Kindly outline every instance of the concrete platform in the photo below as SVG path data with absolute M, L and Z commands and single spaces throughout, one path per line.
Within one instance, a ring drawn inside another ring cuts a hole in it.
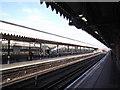
M 66 88 L 66 90 L 71 88 L 74 89 L 81 89 L 88 88 L 93 90 L 97 88 L 115 88 L 120 89 L 120 74 L 117 67 L 115 62 L 114 60 L 113 53 L 112 55 L 111 51 L 107 53 L 106 56 L 97 63 L 90 69 L 81 76 Z

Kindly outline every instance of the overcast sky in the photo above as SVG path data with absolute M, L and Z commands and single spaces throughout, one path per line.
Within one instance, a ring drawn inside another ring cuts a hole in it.
M 8 25 L 2 24 L 0 28 L 1 30 L 1 28 L 5 29 L 0 32 L 6 32 L 6 31 L 24 35 L 26 36 L 30 35 L 28 36 L 38 37 L 42 39 L 57 41 L 63 42 L 76 44 L 81 45 L 94 46 L 92 47 L 107 48 L 104 45 L 90 35 L 88 34 L 84 31 L 80 29 L 75 28 L 74 26 L 70 26 L 68 25 L 68 21 L 59 15 L 55 13 L 55 11 L 52 12 L 51 7 L 47 8 L 46 8 L 45 4 L 40 4 L 39 0 L 35 2 L 1 2 L 0 12 L 0 20 L 3 20 L 11 22 L 22 25 L 33 28 L 52 33 L 67 37 L 78 40 L 84 42 L 88 43 L 90 44 L 86 44 L 69 40 L 45 34 L 37 32 L 35 32 L 25 29 L 21 28 L 23 29 L 13 26 L 15 27 Z M 91 44 L 93 45 L 90 45 Z

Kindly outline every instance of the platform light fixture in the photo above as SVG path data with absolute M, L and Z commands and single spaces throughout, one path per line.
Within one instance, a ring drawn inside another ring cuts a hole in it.
M 80 14 L 79 17 L 82 17 L 84 15 Z
M 85 21 L 86 23 L 87 21 L 88 20 L 84 17 L 80 18 Z
M 93 31 L 97 34 L 100 34 L 96 31 Z
M 103 40 L 104 42 L 106 41 L 104 40 Z

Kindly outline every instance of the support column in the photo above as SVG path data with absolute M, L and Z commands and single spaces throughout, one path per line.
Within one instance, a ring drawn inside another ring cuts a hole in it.
M 57 55 L 59 55 L 59 50 L 58 49 L 59 45 L 57 43 Z
M 75 54 L 77 52 L 76 48 L 77 48 L 75 45 Z
M 89 54 L 91 52 L 91 48 L 89 48 Z
M 10 40 L 8 40 L 8 59 L 7 64 L 10 64 Z
M 46 47 L 44 42 L 43 47 L 43 56 L 46 56 Z
M 115 48 L 115 49 L 117 60 L 118 61 L 120 62 L 120 42 L 117 42 Z
M 75 46 L 75 53 L 77 53 L 78 48 L 79 47 Z
M 71 47 L 71 54 L 73 54 L 73 49 L 74 49 L 72 45 Z
M 40 43 L 40 50 L 39 51 L 40 55 L 40 59 L 41 59 L 42 47 L 42 43 Z
M 84 47 L 84 50 L 86 54 L 86 47 Z
M 32 58 L 31 46 L 30 48 L 31 44 L 30 46 L 31 43 L 29 41 L 29 55 L 28 60 L 32 60 L 31 56 Z
M 79 53 L 81 53 L 81 48 L 80 46 Z
M 88 54 L 88 48 L 86 46 L 86 51 Z
M 83 53 L 85 53 L 85 47 L 83 47 Z
M 67 46 L 68 50 L 69 53 L 69 46 Z
M 76 46 L 74 46 L 74 53 L 76 53 Z
M 2 35 L 0 33 L 0 48 L 1 46 L 0 53 L 1 53 L 0 58 L 0 64 L 2 64 L 3 63 L 2 54 L 3 56 L 2 51 Z

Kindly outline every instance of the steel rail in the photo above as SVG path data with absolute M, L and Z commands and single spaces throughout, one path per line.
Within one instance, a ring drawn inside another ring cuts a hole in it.
M 42 74 L 43 75 L 35 74 L 37 75 L 32 74 L 34 75 L 31 74 L 31 76 L 25 78 L 29 78 L 26 80 L 22 80 L 21 82 L 17 82 L 10 85 L 8 84 L 7 86 L 3 86 L 5 87 L 3 88 L 12 87 L 16 88 L 21 87 L 19 88 L 24 87 L 31 87 L 29 86 L 33 87 L 31 88 L 36 87 L 44 89 L 47 87 L 48 88 L 53 88 L 53 86 L 58 87 L 60 85 L 58 84 L 64 81 L 64 80 L 67 81 L 65 77 L 67 76 L 71 77 L 69 76 L 74 74 L 71 73 L 75 73 L 75 72 L 72 72 L 74 71 L 76 71 L 76 73 L 77 76 L 78 69 L 81 70 L 79 69 L 82 65 L 82 67 L 86 65 L 83 63 L 86 63 L 84 62 L 88 63 L 87 65 L 90 64 L 87 59 L 89 59 L 87 55 L 86 58 L 85 60 L 79 61 L 73 64 L 69 64 L 66 68 L 65 66 L 61 68 L 56 68 L 58 69 Z M 93 59 L 99 55 L 99 54 L 95 55 L 94 54 L 94 58 L 92 55 L 91 59 L 92 57 Z M 72 69 L 74 68 L 74 70 L 72 71 L 71 70 Z M 76 60 L 78 59 L 80 58 L 76 58 Z M 93 60 L 91 60 L 91 61 L 95 61 Z M 62 86 L 61 84 L 60 88 Z M 27 85 L 30 84 L 32 85 Z M 80 67 L 78 67 L 79 65 Z M 58 86 L 56 86 L 57 84 Z M 95 60 L 96 61 L 96 58 Z
M 96 63 L 102 58 L 103 58 L 104 55 L 99 55 L 101 56 L 95 56 L 94 58 L 86 60 L 86 61 L 81 64 L 81 63 L 76 66 L 77 68 L 73 70 L 66 75 L 60 78 L 58 79 L 60 80 L 54 80 L 56 81 L 52 82 L 49 84 L 41 88 L 42 89 L 47 89 L 56 90 L 61 89 L 59 90 L 63 89 L 72 82 L 78 77 L 81 75 L 92 66 Z M 63 74 L 65 72 L 64 70 Z M 74 69 L 74 66 L 73 67 Z

